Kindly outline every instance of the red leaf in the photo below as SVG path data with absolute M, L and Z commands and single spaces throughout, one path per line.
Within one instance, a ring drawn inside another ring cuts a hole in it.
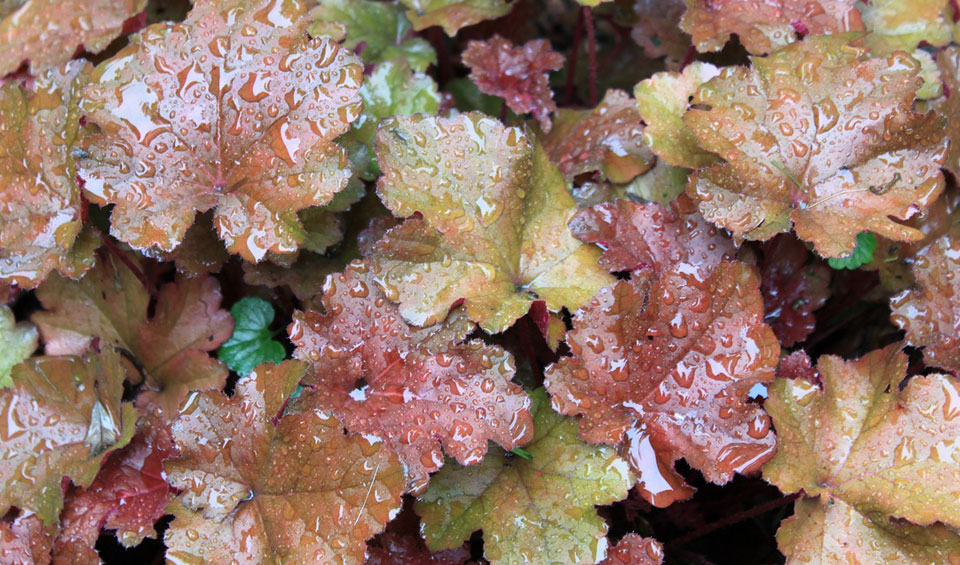
M 549 131 L 551 126 L 549 115 L 557 109 L 549 84 L 548 72 L 560 69 L 564 63 L 564 57 L 551 49 L 548 41 L 541 39 L 530 41 L 518 47 L 508 40 L 496 35 L 490 39 L 482 41 L 470 41 L 462 55 L 464 64 L 471 69 L 470 77 L 482 93 L 503 98 L 508 106 L 518 114 L 533 113 L 544 131 Z
M 780 235 L 764 245 L 764 258 L 761 269 L 766 321 L 772 328 L 784 347 L 789 347 L 804 340 L 815 329 L 816 321 L 813 312 L 823 306 L 830 296 L 830 281 L 831 269 L 820 262 L 816 262 L 803 244 L 798 240 L 789 235 Z
M 574 329 L 566 335 L 573 355 L 547 369 L 545 384 L 557 409 L 563 414 L 581 415 L 580 436 L 587 441 L 617 445 L 638 475 L 641 493 L 656 506 L 663 506 L 693 493 L 670 466 L 681 457 L 713 483 L 724 484 L 737 472 L 746 473 L 757 470 L 774 453 L 775 439 L 765 412 L 746 401 L 748 391 L 756 384 L 772 381 L 780 347 L 771 329 L 762 323 L 762 304 L 758 278 L 751 268 L 740 263 L 722 262 L 707 276 L 682 264 L 655 277 L 627 280 L 606 288 L 574 316 Z

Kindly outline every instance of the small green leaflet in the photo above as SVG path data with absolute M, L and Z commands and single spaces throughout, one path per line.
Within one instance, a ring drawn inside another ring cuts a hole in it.
M 856 237 L 856 247 L 850 255 L 839 258 L 828 258 L 828 263 L 831 268 L 838 270 L 847 269 L 851 270 L 856 269 L 872 261 L 877 244 L 876 238 L 874 234 L 869 232 L 861 232 Z
M 257 297 L 244 297 L 232 306 L 230 312 L 235 321 L 235 326 L 232 336 L 217 351 L 217 357 L 232 370 L 242 376 L 248 375 L 254 367 L 265 362 L 279 363 L 287 356 L 284 345 L 272 338 L 276 333 L 268 329 L 274 318 L 274 308 L 266 301 Z

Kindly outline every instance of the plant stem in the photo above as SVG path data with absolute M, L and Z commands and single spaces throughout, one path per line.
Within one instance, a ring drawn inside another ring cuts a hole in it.
M 798 492 L 765 503 L 750 509 L 735 513 L 716 521 L 707 524 L 693 531 L 674 539 L 667 543 L 665 548 L 668 552 L 671 548 L 676 548 L 710 533 L 714 531 L 789 504 L 793 502 L 801 496 L 802 492 Z
M 568 106 L 572 104 L 574 91 L 574 85 L 578 63 L 580 43 L 582 34 L 583 24 L 583 12 L 578 10 L 578 15 L 574 30 L 572 43 L 568 66 L 564 96 L 565 100 L 564 104 Z
M 586 30 L 588 45 L 589 86 L 589 106 L 594 107 L 597 102 L 597 75 L 598 69 L 596 55 L 596 41 L 593 17 L 590 7 L 582 7 L 584 26 Z

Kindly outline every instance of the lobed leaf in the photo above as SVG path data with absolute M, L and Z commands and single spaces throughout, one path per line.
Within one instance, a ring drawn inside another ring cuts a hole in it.
M 896 241 L 915 241 L 923 234 L 897 221 L 906 219 L 932 205 L 945 185 L 939 167 L 947 156 L 942 119 L 933 113 L 921 114 L 911 109 L 920 83 L 918 62 L 900 51 L 887 58 L 868 58 L 864 49 L 850 45 L 850 35 L 810 37 L 763 58 L 753 57 L 751 67 L 729 67 L 699 89 L 693 103 L 710 106 L 708 110 L 693 109 L 683 119 L 703 147 L 725 158 L 725 162 L 695 172 L 688 182 L 688 193 L 700 199 L 700 208 L 707 219 L 730 230 L 735 236 L 763 241 L 793 226 L 801 239 L 812 242 L 823 257 L 841 257 L 854 251 L 857 233 L 869 231 Z
M 924 359 L 928 365 L 960 374 L 960 299 L 960 282 L 957 275 L 960 270 L 960 228 L 955 227 L 932 242 L 914 256 L 913 273 L 917 283 L 915 288 L 906 290 L 891 298 L 891 321 L 906 332 L 906 344 L 916 347 L 924 347 Z
M 146 380 L 146 389 L 140 398 L 162 409 L 168 418 L 175 417 L 177 407 L 190 390 L 222 388 L 227 376 L 227 368 L 207 354 L 229 338 L 234 326 L 228 312 L 220 308 L 221 296 L 219 283 L 211 277 L 180 278 L 161 287 L 152 316 L 147 317 L 150 297 L 136 276 L 114 256 L 107 256 L 78 282 L 53 275 L 38 289 L 37 295 L 46 310 L 35 314 L 32 319 L 39 329 L 47 353 L 55 355 L 79 354 L 99 346 L 115 346 L 129 353 L 136 361 Z
M 349 431 L 382 438 L 385 444 L 398 453 L 406 472 L 408 489 L 419 494 L 427 485 L 430 473 L 443 466 L 443 451 L 464 465 L 478 465 L 487 451 L 488 439 L 510 450 L 531 440 L 533 431 L 528 398 L 520 387 L 509 383 L 515 372 L 512 356 L 496 346 L 485 346 L 479 339 L 461 344 L 474 327 L 459 308 L 438 325 L 422 328 L 410 327 L 374 283 L 376 269 L 355 261 L 342 274 L 327 276 L 322 297 L 323 314 L 312 311 L 296 314 L 288 332 L 297 349 L 293 355 L 309 364 L 309 372 L 303 383 L 307 388 L 297 404 L 335 413 Z
M 831 271 L 827 266 L 814 261 L 807 249 L 799 240 L 786 235 L 779 235 L 765 244 L 763 261 L 761 267 L 761 288 L 764 299 L 765 321 L 770 325 L 783 347 L 790 347 L 805 340 L 816 327 L 816 319 L 813 312 L 824 306 L 830 296 Z
M 96 69 L 84 93 L 82 110 L 100 133 L 86 137 L 81 147 L 87 156 L 78 163 L 86 194 L 97 204 L 113 203 L 111 234 L 139 249 L 173 250 L 183 239 L 197 212 L 213 209 L 215 225 L 228 250 L 256 263 L 268 253 L 292 253 L 305 237 L 296 211 L 325 204 L 347 184 L 350 173 L 345 151 L 334 142 L 360 114 L 359 90 L 363 71 L 358 59 L 327 38 L 309 38 L 304 35 L 306 6 L 299 0 L 199 0 L 182 24 L 154 24 L 135 36 L 131 44 Z
M 13 367 L 25 359 L 31 356 L 38 346 L 38 332 L 35 326 L 28 322 L 16 322 L 13 312 L 7 305 L 0 305 L 0 389 L 5 388 L 11 385 L 11 371 Z
M 535 435 L 531 443 L 524 448 L 531 455 L 529 460 L 493 448 L 478 467 L 458 467 L 451 465 L 441 469 L 415 507 L 422 520 L 421 530 L 431 551 L 457 547 L 476 530 L 484 530 L 484 557 L 494 564 L 529 562 L 574 563 L 595 562 L 605 556 L 607 525 L 596 514 L 595 506 L 612 503 L 625 497 L 633 479 L 625 463 L 609 447 L 588 445 L 576 438 L 576 421 L 560 416 L 551 410 L 547 396 L 541 388 L 532 394 Z
M 441 26 L 448 36 L 454 36 L 462 28 L 479 23 L 485 20 L 494 19 L 507 15 L 514 5 L 508 0 L 399 0 L 407 9 L 406 14 L 416 30 L 420 31 L 432 26 Z
M 92 53 L 101 53 L 123 30 L 125 21 L 144 10 L 148 0 L 8 0 L 0 4 L 0 43 L 4 48 L 0 55 L 0 76 L 6 75 L 18 69 L 24 61 L 29 61 L 29 72 L 35 75 L 67 62 L 79 48 Z
M 802 489 L 808 497 L 798 502 L 796 515 L 785 523 L 777 537 L 783 551 L 791 557 L 796 554 L 799 562 L 838 562 L 858 558 L 866 562 L 900 561 L 912 563 L 947 562 L 960 558 L 960 537 L 935 522 L 955 527 L 960 521 L 957 504 L 960 468 L 952 455 L 960 424 L 960 386 L 955 379 L 944 375 L 914 376 L 900 389 L 907 370 L 907 357 L 897 343 L 850 362 L 830 355 L 820 357 L 817 368 L 823 385 L 805 378 L 779 378 L 771 385 L 765 406 L 780 436 L 777 455 L 763 467 L 764 477 L 788 494 Z M 890 521 L 888 517 L 904 518 L 914 524 Z
M 752 386 L 772 380 L 780 347 L 771 329 L 764 324 L 758 275 L 746 264 L 723 262 L 708 274 L 684 262 L 651 277 L 636 277 L 605 288 L 574 316 L 574 328 L 566 337 L 573 357 L 565 357 L 545 371 L 545 385 L 557 410 L 564 415 L 581 415 L 580 436 L 586 441 L 617 446 L 638 476 L 640 494 L 660 508 L 693 493 L 671 466 L 680 457 L 714 483 L 723 484 L 736 474 L 757 471 L 774 453 L 776 442 L 765 413 L 746 399 Z
M 274 310 L 270 303 L 260 298 L 251 296 L 242 298 L 231 307 L 231 315 L 234 320 L 233 333 L 227 341 L 223 343 L 217 351 L 217 357 L 232 370 L 243 376 L 248 375 L 253 368 L 263 363 L 279 363 L 287 356 L 283 344 L 273 339 L 273 333 L 268 329 L 274 318 Z
M 61 67 L 44 72 L 31 81 L 11 81 L 0 87 L 0 281 L 28 288 L 36 287 L 52 271 L 56 270 L 68 277 L 78 277 L 93 265 L 93 251 L 99 243 L 87 233 L 82 234 L 81 197 L 74 180 L 75 172 L 72 152 L 80 134 L 78 103 L 79 92 L 90 76 L 90 65 L 82 61 L 72 61 Z
M 477 40 L 470 41 L 462 54 L 463 64 L 470 69 L 470 78 L 482 93 L 503 98 L 508 107 L 518 114 L 532 113 L 543 131 L 549 132 L 551 128 L 550 114 L 558 110 L 550 88 L 548 73 L 563 68 L 564 57 L 551 49 L 549 41 L 542 39 L 533 40 L 518 46 L 497 34 L 489 39 L 481 41 Z
M 170 508 L 175 517 L 165 536 L 169 560 L 249 563 L 278 562 L 330 562 L 358 564 L 363 560 L 367 539 L 378 533 L 399 508 L 403 485 L 403 471 L 395 456 L 381 445 L 358 436 L 348 436 L 331 416 L 315 410 L 279 415 L 307 367 L 299 361 L 287 361 L 279 365 L 262 365 L 240 381 L 232 398 L 214 390 L 189 396 L 173 428 L 173 436 L 182 457 L 165 462 L 165 474 L 170 484 L 184 492 Z
M 11 387 L 0 390 L 0 439 L 3 443 L 5 456 L 0 463 L 0 513 L 6 514 L 12 506 L 37 515 L 46 525 L 55 524 L 63 504 L 62 482 L 67 479 L 83 487 L 92 482 L 106 454 L 125 445 L 133 435 L 137 414 L 131 403 L 122 403 L 124 373 L 119 355 L 111 349 L 101 354 L 90 354 L 84 357 L 34 357 L 14 367 Z
M 400 314 L 414 325 L 429 325 L 442 319 L 452 305 L 462 299 L 468 316 L 492 334 L 504 330 L 527 311 L 534 300 L 545 300 L 549 310 L 578 307 L 611 279 L 596 263 L 600 251 L 571 237 L 566 224 L 577 209 L 558 170 L 548 160 L 544 152 L 516 128 L 507 128 L 495 120 L 474 112 L 448 119 L 422 116 L 391 118 L 381 124 L 376 145 L 379 160 L 384 172 L 378 183 L 378 193 L 386 206 L 398 217 L 409 217 L 403 224 L 389 231 L 373 250 L 372 257 L 383 269 L 375 280 L 390 300 L 400 301 Z

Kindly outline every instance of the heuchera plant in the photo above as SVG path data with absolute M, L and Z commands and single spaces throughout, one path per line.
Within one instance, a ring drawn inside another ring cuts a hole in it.
M 0 563 L 470 564 L 960 564 L 960 89 L 960 11 L 946 0 L 47 0 L 0 0 Z

